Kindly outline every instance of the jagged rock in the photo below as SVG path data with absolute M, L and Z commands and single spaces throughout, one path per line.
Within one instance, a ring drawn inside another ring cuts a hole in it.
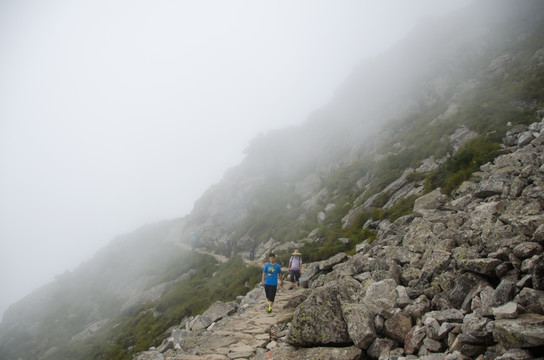
M 290 345 L 296 346 L 347 345 L 352 343 L 347 326 L 343 318 L 341 304 L 338 298 L 340 290 L 336 284 L 318 288 L 299 306 L 295 312 L 291 328 L 287 340 Z
M 503 319 L 514 319 L 518 317 L 518 304 L 514 302 L 510 302 L 500 306 L 496 307 L 492 309 L 494 317 L 498 320 Z
M 513 250 L 514 255 L 521 259 L 526 259 L 531 257 L 535 255 L 539 255 L 542 254 L 543 248 L 540 244 L 533 242 L 525 242 L 516 246 Z
M 494 276 L 496 267 L 501 264 L 500 260 L 492 258 L 479 258 L 475 259 L 459 260 L 458 259 L 457 264 L 461 269 L 488 276 Z
M 220 301 L 217 301 L 211 305 L 201 316 L 208 318 L 213 322 L 215 322 L 226 316 L 233 314 L 237 309 L 237 304 L 233 302 L 224 303 Z
M 396 306 L 398 293 L 395 290 L 398 284 L 393 280 L 389 279 L 371 283 L 366 290 L 364 298 L 362 302 L 367 306 L 368 310 L 372 312 L 374 315 L 381 311 L 392 311 Z
M 410 354 L 414 354 L 420 347 L 426 335 L 426 328 L 423 326 L 414 325 L 408 333 L 405 338 L 404 345 L 404 349 L 405 353 Z
M 407 306 L 404 310 L 405 313 L 409 314 L 414 322 L 418 319 L 421 319 L 423 315 L 431 310 L 431 302 L 426 295 L 421 295 L 411 304 Z
M 392 317 L 388 318 L 385 322 L 385 334 L 390 338 L 394 340 L 403 345 L 406 337 L 412 328 L 412 322 L 410 316 L 402 312 L 396 312 Z
M 395 341 L 387 338 L 376 338 L 371 345 L 367 351 L 367 355 L 372 359 L 384 359 L 389 358 L 391 353 L 392 349 L 395 349 L 399 345 Z
M 237 304 L 233 302 L 225 303 L 220 301 L 216 301 L 201 315 L 197 315 L 191 322 L 189 326 L 190 330 L 200 330 L 205 329 L 217 321 L 236 312 L 237 308 Z
M 318 275 L 319 269 L 319 263 L 313 263 L 306 267 L 306 269 L 299 279 L 299 284 L 304 287 L 307 288 L 310 280 L 314 278 L 317 273 Z
M 534 267 L 532 271 L 532 284 L 534 289 L 539 290 L 544 290 L 544 257 L 542 256 L 541 255 L 537 261 L 535 261 Z
M 448 310 L 436 311 L 432 311 L 424 314 L 422 318 L 423 322 L 430 317 L 436 319 L 439 323 L 448 322 L 457 322 L 461 323 L 465 317 L 460 310 L 456 309 L 450 309 Z
M 532 354 L 528 351 L 523 349 L 510 349 L 502 355 L 498 357 L 495 358 L 495 360 L 528 360 L 533 359 L 533 358 Z
M 344 321 L 346 322 L 349 336 L 356 346 L 365 351 L 371 344 L 377 336 L 372 313 L 368 311 L 367 307 L 363 304 L 346 304 L 342 306 L 342 308 Z
M 132 359 L 135 360 L 164 360 L 164 358 L 163 354 L 158 351 L 149 351 L 140 353 L 134 355 Z
M 544 315 L 544 291 L 527 288 L 523 288 L 517 296 L 515 297 L 514 301 L 520 305 L 529 312 L 534 313 L 540 314 Z
M 345 253 L 341 252 L 328 259 L 321 262 L 320 262 L 319 266 L 319 270 L 322 271 L 330 270 L 335 265 L 343 262 L 347 260 L 349 258 L 348 257 Z
M 459 337 L 459 341 L 466 344 L 486 344 L 490 342 L 492 338 L 492 332 L 491 334 L 493 324 L 490 319 L 476 315 L 475 313 L 471 313 L 466 315 L 463 320 L 463 323 L 461 328 L 462 332 Z
M 517 348 L 528 348 L 542 346 L 544 345 L 544 316 L 536 314 L 522 314 L 518 319 L 508 319 L 496 320 L 493 332 L 493 336 L 494 340 L 501 343 L 506 349 Z
M 436 353 L 441 351 L 444 349 L 444 345 L 440 342 L 432 339 L 430 338 L 425 338 L 423 342 L 423 345 L 425 349 L 431 352 Z
M 344 347 L 339 348 L 331 347 L 324 347 L 304 348 L 296 349 L 292 347 L 279 347 L 265 353 L 254 356 L 252 359 L 257 360 L 282 359 L 299 360 L 313 359 L 318 360 L 328 360 L 332 359 L 339 360 L 356 360 L 360 358 L 362 350 L 354 346 Z
M 420 197 L 415 201 L 413 210 L 415 214 L 422 214 L 421 211 L 424 210 L 430 210 L 437 209 L 447 201 L 447 197 L 441 193 L 441 189 L 436 189 L 431 192 L 425 195 Z
M 440 338 L 438 334 L 439 334 L 440 329 L 440 325 L 437 320 L 431 317 L 427 317 L 424 322 L 425 329 L 427 337 L 434 340 L 439 340 Z

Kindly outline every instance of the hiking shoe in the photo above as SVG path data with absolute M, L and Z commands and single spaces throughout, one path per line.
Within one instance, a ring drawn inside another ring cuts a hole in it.
M 272 311 L 272 309 L 269 305 L 267 312 L 268 310 L 268 313 L 271 313 Z

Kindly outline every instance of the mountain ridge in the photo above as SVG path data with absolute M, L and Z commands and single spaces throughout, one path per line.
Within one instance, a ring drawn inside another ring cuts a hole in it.
M 366 61 L 344 85 L 340 87 L 331 103 L 313 113 L 302 126 L 274 131 L 255 139 L 246 150 L 247 155 L 240 165 L 228 171 L 221 182 L 211 187 L 195 204 L 193 211 L 186 217 L 148 226 L 126 238 L 126 250 L 141 247 L 141 253 L 124 256 L 124 250 L 109 249 L 97 257 L 106 270 L 102 272 L 94 259 L 91 263 L 102 282 L 94 280 L 85 292 L 78 283 L 84 267 L 59 278 L 53 285 L 59 292 L 51 290 L 56 297 L 62 297 L 59 290 L 74 289 L 84 296 L 95 293 L 105 296 L 89 301 L 81 316 L 76 311 L 61 335 L 68 339 L 87 330 L 87 342 L 104 327 L 103 320 L 114 321 L 115 311 L 92 307 L 101 300 L 119 310 L 125 302 L 107 296 L 116 285 L 114 275 L 123 273 L 117 263 L 131 267 L 140 262 L 146 263 L 146 270 L 120 280 L 142 285 L 134 296 L 140 296 L 162 283 L 171 286 L 191 268 L 177 265 L 183 254 L 164 262 L 164 255 L 179 254 L 178 242 L 191 246 L 191 233 L 198 235 L 197 247 L 220 253 L 225 252 L 225 241 L 231 237 L 237 242 L 238 251 L 246 249 L 250 239 L 257 239 L 259 259 L 271 249 L 278 250 L 281 262 L 293 247 L 302 248 L 307 260 L 317 263 L 338 252 L 355 253 L 355 247 L 374 239 L 392 223 L 412 212 L 417 199 L 437 188 L 454 190 L 475 171 L 498 155 L 490 144 L 498 144 L 504 135 L 518 124 L 530 124 L 541 111 L 544 95 L 541 90 L 544 59 L 542 45 L 542 6 L 535 0 L 520 7 L 509 1 L 475 4 L 480 10 L 468 9 L 476 20 L 482 15 L 483 23 L 473 21 L 480 30 L 459 22 L 462 11 L 453 22 L 444 18 L 432 23 L 435 29 L 446 29 L 427 34 L 434 41 L 420 40 L 419 47 L 410 42 L 410 37 L 382 57 Z M 54 359 L 56 343 L 51 336 L 42 340 L 30 350 L 17 342 L 30 340 L 41 331 L 36 319 L 45 319 L 44 310 L 50 308 L 50 300 L 44 299 L 39 306 L 20 303 L 10 309 L 0 328 L 0 354 L 17 352 Z M 405 48 L 411 49 L 411 67 L 399 63 L 399 56 Z M 63 309 L 47 317 L 48 325 L 63 318 Z M 472 138 L 451 138 L 465 127 Z M 433 63 L 432 51 L 442 49 L 440 61 Z M 367 67 L 374 60 L 383 68 Z M 453 36 L 464 24 L 466 32 Z M 44 297 L 41 289 L 30 297 Z M 142 297 L 144 307 L 154 302 Z M 127 289 L 119 292 L 126 297 L 131 292 Z M 455 45 L 440 45 L 446 39 Z M 74 299 L 61 304 L 73 306 Z M 154 309 L 153 314 L 161 317 L 161 312 Z M 367 127 L 375 121 L 379 126 Z M 413 33 L 425 32 L 423 27 Z M 17 329 L 15 338 L 10 332 Z

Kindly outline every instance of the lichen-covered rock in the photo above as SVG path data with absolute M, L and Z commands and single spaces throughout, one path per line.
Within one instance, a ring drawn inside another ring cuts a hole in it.
M 493 331 L 493 338 L 503 346 L 508 349 L 515 348 L 527 348 L 544 346 L 544 316 L 536 314 L 522 314 L 518 319 L 505 319 L 495 321 L 495 325 Z
M 353 343 L 349 335 L 347 326 L 343 317 L 341 304 L 338 298 L 340 290 L 336 284 L 315 289 L 314 291 L 296 310 L 293 318 L 292 325 L 287 338 L 287 342 L 294 346 L 317 346 L 348 345 Z
M 349 335 L 355 345 L 361 349 L 366 350 L 371 344 L 377 336 L 374 324 L 374 317 L 368 310 L 364 304 L 346 304 L 342 306 L 343 316 L 347 326 Z

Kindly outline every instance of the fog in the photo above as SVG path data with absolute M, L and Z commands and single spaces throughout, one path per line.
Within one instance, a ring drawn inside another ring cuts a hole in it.
M 335 90 L 361 60 L 384 51 L 404 37 L 422 18 L 439 15 L 466 5 L 470 0 L 365 1 L 361 0 L 307 1 L 228 1 L 54 0 L 50 1 L 3 0 L 0 7 L 0 316 L 11 304 L 58 275 L 77 266 L 118 235 L 129 232 L 147 223 L 181 217 L 189 213 L 195 201 L 209 186 L 220 181 L 225 170 L 239 163 L 250 140 L 260 133 L 304 122 L 308 114 L 328 102 Z

